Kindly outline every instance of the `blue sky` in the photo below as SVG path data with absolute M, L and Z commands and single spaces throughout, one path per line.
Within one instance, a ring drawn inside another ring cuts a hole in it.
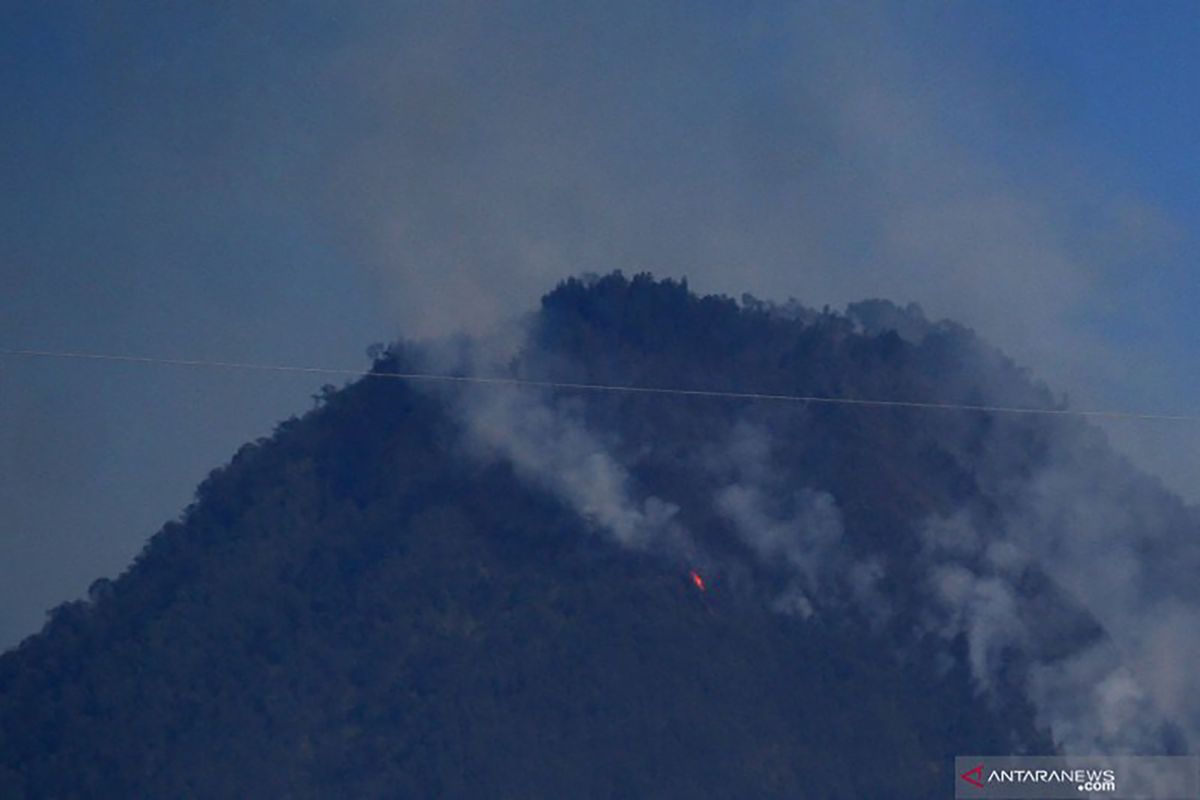
M 688 277 L 696 288 L 824 305 L 883 295 L 974 326 L 1081 406 L 1198 414 L 1197 337 L 1197 95 L 1200 13 L 1188 3 L 1006 3 L 784 4 L 475 2 L 382 4 L 272 3 L 179 6 L 76 3 L 8 5 L 0 32 L 0 181 L 1 346 L 338 366 L 363 365 L 370 342 L 477 327 L 529 308 L 558 279 L 573 272 L 644 269 Z M 162 522 L 180 512 L 202 475 L 285 416 L 305 410 L 319 381 L 291 377 L 4 359 L 0 370 L 0 647 L 37 628 L 47 607 L 82 593 L 94 577 L 118 573 Z M 1118 446 L 1192 500 L 1200 496 L 1200 433 L 1189 427 L 1121 423 L 1108 430 Z
M 1025 69 L 1046 74 L 1059 86 L 1059 98 L 1064 107 L 1064 131 L 1072 146 L 1092 158 L 1105 161 L 1123 191 L 1143 196 L 1160 207 L 1187 245 L 1176 261 L 1155 272 L 1154 280 L 1177 305 L 1165 315 L 1171 322 L 1186 322 L 1200 295 L 1200 273 L 1196 268 L 1194 235 L 1200 228 L 1200 114 L 1197 77 L 1200 66 L 1200 14 L 1194 4 L 1181 2 L 1138 4 L 1030 3 L 1019 4 L 1013 27 L 1024 46 L 1014 53 Z M 1171 342 L 1171 347 L 1194 353 L 1200 332 L 1195 325 L 1161 325 L 1155 333 Z M 1137 336 L 1139 320 L 1133 319 L 1129 333 Z
M 1069 95 L 1067 112 L 1079 146 L 1114 155 L 1125 167 L 1123 177 L 1135 190 L 1147 192 L 1194 224 L 1200 198 L 1200 163 L 1194 149 L 1200 124 L 1200 110 L 1196 103 L 1196 69 L 1200 62 L 1195 46 L 1200 35 L 1200 17 L 1194 4 L 1180 2 L 1147 4 L 1025 3 L 1017 17 L 1018 33 L 1029 42 L 1021 56 L 1032 68 L 1053 73 Z

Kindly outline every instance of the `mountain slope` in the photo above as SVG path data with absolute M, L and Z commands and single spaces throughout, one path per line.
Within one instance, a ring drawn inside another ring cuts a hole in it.
M 327 395 L 321 407 L 242 450 L 203 484 L 183 518 L 164 527 L 119 580 L 96 582 L 89 599 L 57 608 L 44 631 L 0 658 L 0 797 L 926 797 L 949 790 L 948 758 L 962 752 L 1052 751 L 1054 744 L 1026 691 L 1039 663 L 1058 663 L 1106 636 L 1100 622 L 1034 564 L 971 574 L 979 582 L 1012 576 L 1022 586 L 1015 614 L 1031 620 L 1022 646 L 980 647 L 977 627 L 930 599 L 928 578 L 958 567 L 931 543 L 930 522 L 965 515 L 999 538 L 1008 490 L 1040 473 L 1067 423 L 989 415 L 625 393 L 417 385 L 386 373 L 433 368 L 566 382 L 1049 406 L 1051 395 L 964 329 L 885 304 L 858 304 L 842 315 L 693 295 L 683 284 L 616 275 L 564 284 L 545 298 L 518 348 L 495 359 L 480 342 L 395 346 L 377 360 L 371 376 Z M 692 569 L 705 576 L 707 592 L 692 585 Z

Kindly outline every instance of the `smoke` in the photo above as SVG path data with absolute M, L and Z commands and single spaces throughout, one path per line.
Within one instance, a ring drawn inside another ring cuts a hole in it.
M 1119 658 L 1107 657 L 1107 675 L 1098 677 L 1094 659 L 1061 666 L 1065 679 L 1093 687 L 1099 715 L 1099 740 L 1111 740 L 1115 734 L 1135 742 L 1141 732 L 1130 710 L 1152 704 L 1165 719 L 1177 723 L 1193 741 L 1200 741 L 1200 675 L 1190 668 L 1200 657 L 1200 593 L 1195 576 L 1200 573 L 1200 530 L 1181 503 L 1156 484 L 1107 451 L 1094 431 L 1063 428 L 1051 449 L 1051 460 L 1018 501 L 1008 525 L 1009 535 L 1032 555 L 1045 570 L 1103 626 Z
M 835 501 L 828 493 L 788 485 L 771 466 L 770 443 L 766 429 L 743 420 L 735 424 L 723 449 L 709 453 L 708 468 L 724 481 L 714 496 L 713 505 L 762 564 L 788 575 L 788 588 L 774 601 L 775 608 L 808 617 L 822 602 L 822 588 L 844 571 L 846 558 L 843 523 Z
M 1086 163 L 1085 150 L 1062 136 L 1056 90 L 985 54 L 1007 48 L 976 38 L 983 29 L 1004 38 L 1008 22 L 998 9 L 985 12 L 989 25 L 925 6 L 865 4 L 852 11 L 813 4 L 732 12 L 718 4 L 609 3 L 574 6 L 465 2 L 435 13 L 419 2 L 400 12 L 349 16 L 350 41 L 313 67 L 345 131 L 317 172 L 324 184 L 319 209 L 354 262 L 363 265 L 410 335 L 484 326 L 512 312 L 563 275 L 617 268 L 688 276 L 700 290 L 778 296 L 839 305 L 869 295 L 919 301 L 931 314 L 964 320 L 1092 405 L 1141 406 L 1149 395 L 1183 396 L 1179 377 L 1153 372 L 1151 352 L 1095 329 L 1102 318 L 1120 316 L 1132 288 L 1146 297 L 1129 310 L 1174 307 L 1131 270 L 1133 259 L 1168 262 L 1179 237 L 1168 214 L 1106 179 L 1108 164 Z M 1150 437 L 1123 440 L 1168 475 L 1197 475 L 1198 462 Z M 1140 383 L 1159 391 L 1135 394 L 1126 387 Z M 1177 490 L 1190 492 L 1195 481 L 1176 479 Z
M 1050 427 L 1046 462 L 1030 477 L 984 480 L 984 492 L 1000 505 L 998 516 L 964 511 L 926 521 L 922 534 L 930 595 L 939 620 L 932 628 L 946 637 L 966 634 L 973 674 L 982 690 L 993 689 L 1004 669 L 1020 658 L 1029 666 L 1025 691 L 1057 741 L 1068 753 L 1154 753 L 1175 746 L 1179 731 L 1195 742 L 1200 735 L 1200 676 L 1191 667 L 1200 657 L 1200 600 L 1195 579 L 1200 563 L 1200 540 L 1194 520 L 1180 501 L 1107 449 L 1101 433 L 1081 423 Z M 1030 603 L 1029 579 L 1033 570 L 1045 575 L 1063 594 L 1064 603 Z M 991 438 L 982 460 L 1008 460 L 1015 443 L 1007 437 Z M 1103 635 L 1091 636 L 1070 609 L 1082 611 L 1102 628 Z
M 967 633 L 969 664 L 984 689 L 993 689 L 992 676 L 998 673 L 1012 648 L 1022 648 L 1025 644 L 1025 629 L 1018 610 L 1018 601 L 1011 585 L 1001 578 L 981 576 L 960 565 L 944 565 L 935 569 L 930 578 L 935 597 L 948 614 L 938 631 L 949 639 L 960 631 Z
M 1059 662 L 1032 665 L 1027 690 L 1042 723 L 1049 727 L 1055 739 L 1067 754 L 1152 754 L 1162 752 L 1170 742 L 1164 714 L 1149 695 L 1136 674 L 1124 664 L 1120 653 L 1107 640 Z
M 622 546 L 638 549 L 662 548 L 681 543 L 687 535 L 673 522 L 679 507 L 653 496 L 638 500 L 633 495 L 628 472 L 586 427 L 577 408 L 568 401 L 554 399 L 523 389 L 489 387 L 488 391 L 466 394 L 461 409 L 471 438 L 481 449 L 480 456 L 507 458 L 518 472 L 556 494 L 586 520 L 608 532 Z
M 679 508 L 654 496 L 636 498 L 629 473 L 603 440 L 588 428 L 581 400 L 530 388 L 491 384 L 477 387 L 421 387 L 447 399 L 466 430 L 465 444 L 471 456 L 482 461 L 506 460 L 524 478 L 555 495 L 590 524 L 611 536 L 621 547 L 690 551 L 685 530 L 674 521 Z M 532 351 L 528 317 L 493 325 L 484 335 L 433 338 L 414 344 L 407 354 L 425 369 L 442 374 L 490 376 L 507 375 L 512 366 Z
M 488 387 L 486 391 L 460 393 L 456 407 L 468 433 L 468 444 L 474 456 L 483 460 L 505 459 L 521 475 L 554 494 L 590 524 L 608 534 L 619 546 L 681 558 L 691 563 L 712 563 L 712 554 L 702 552 L 679 519 L 679 505 L 656 495 L 640 496 L 628 467 L 617 454 L 621 448 L 587 427 L 584 402 L 524 388 Z M 719 483 L 711 499 L 712 508 L 748 548 L 759 565 L 785 582 L 770 604 L 777 611 L 809 618 L 823 606 L 845 602 L 848 593 L 878 620 L 888 613 L 887 604 L 877 587 L 883 568 L 877 560 L 854 560 L 846 544 L 841 514 L 833 497 L 826 492 L 789 486 L 772 464 L 767 430 L 743 420 L 733 426 L 722 448 L 710 449 L 704 469 Z
M 547 490 L 622 547 L 665 554 L 694 563 L 712 563 L 712 553 L 703 553 L 681 522 L 677 502 L 640 491 L 631 471 L 636 460 L 646 458 L 655 445 L 644 441 L 631 451 L 611 433 L 594 430 L 587 421 L 587 398 L 556 395 L 548 391 L 491 385 L 454 392 L 453 407 L 464 425 L 469 452 L 478 460 L 507 460 L 519 474 Z M 705 447 L 696 472 L 681 479 L 715 484 L 705 514 L 712 512 L 732 530 L 761 567 L 784 580 L 785 585 L 771 603 L 776 610 L 808 617 L 821 607 L 850 598 L 871 609 L 873 619 L 882 619 L 888 612 L 887 603 L 876 587 L 884 569 L 878 559 L 854 560 L 845 541 L 842 516 L 833 497 L 826 492 L 792 484 L 773 461 L 768 430 L 743 418 L 732 425 L 715 446 Z M 526 325 L 511 325 L 495 335 L 423 342 L 418 357 L 446 372 L 481 375 L 511 374 L 549 357 L 534 345 Z
M 386 45 L 358 56 L 398 117 L 377 111 L 377 132 L 336 163 L 339 173 L 336 218 L 352 217 L 352 243 L 409 324 L 425 329 L 495 319 L 565 274 L 619 268 L 688 276 L 699 289 L 842 304 L 869 295 L 919 301 L 932 315 L 962 319 L 1089 405 L 1143 407 L 1149 397 L 1190 396 L 1177 378 L 1152 372 L 1158 354 L 1092 328 L 1098 319 L 1122 315 L 1133 261 L 1168 260 L 1176 234 L 1168 214 L 1106 181 L 1104 165 L 1083 162 L 1082 149 L 1057 138 L 1058 106 L 1051 87 L 1027 83 L 971 50 L 972 24 L 958 30 L 951 15 L 916 6 L 899 15 L 888 6 L 867 4 L 853 14 L 816 5 L 756 9 L 732 18 L 713 5 L 608 4 L 563 12 L 543 6 L 518 37 L 507 37 L 519 23 L 490 4 L 465 3 L 453 14 L 411 19 L 411 48 Z M 1160 432 L 1121 439 L 1184 492 L 1193 493 L 1200 465 L 1186 448 L 1164 447 Z M 1147 307 L 1172 308 L 1168 297 L 1131 306 L 1134 317 Z M 1005 30 L 1003 19 L 977 29 Z

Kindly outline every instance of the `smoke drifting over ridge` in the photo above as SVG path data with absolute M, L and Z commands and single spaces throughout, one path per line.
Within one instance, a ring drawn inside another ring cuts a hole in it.
M 617 3 L 566 10 L 541 4 L 532 23 L 491 4 L 467 3 L 448 15 L 411 14 L 401 48 L 380 34 L 331 73 L 352 95 L 367 91 L 389 98 L 389 110 L 371 110 L 372 131 L 330 166 L 334 215 L 353 249 L 392 300 L 410 335 L 484 326 L 522 307 L 545 286 L 566 275 L 617 268 L 688 276 L 699 289 L 841 304 L 871 296 L 918 301 L 935 316 L 963 320 L 1089 405 L 1130 405 L 1120 388 L 1144 364 L 1139 384 L 1165 387 L 1146 359 L 1087 321 L 1118 307 L 1133 275 L 1129 260 L 1164 259 L 1180 237 L 1165 213 L 1104 181 L 1104 165 L 1082 163 L 1077 147 L 1059 138 L 1053 84 L 1033 86 L 980 54 L 979 29 L 934 6 L 862 6 L 862 14 L 815 4 L 726 14 L 718 5 L 656 6 Z M 1117 428 L 1122 440 L 1148 459 L 1164 459 L 1160 435 Z M 1181 453 L 1166 471 L 1178 490 L 1192 491 L 1181 472 L 1200 477 L 1200 466 Z M 1003 15 L 975 8 L 1003 36 Z
M 352 94 L 367 91 L 389 98 L 388 110 L 371 110 L 371 131 L 330 165 L 334 219 L 413 335 L 487 326 L 565 275 L 618 268 L 688 276 L 699 289 L 841 304 L 871 296 L 918 301 L 935 316 L 964 320 L 1089 406 L 1145 406 L 1147 395 L 1128 392 L 1129 369 L 1146 369 L 1137 382 L 1185 397 L 1166 375 L 1150 376 L 1154 361 L 1081 322 L 1119 304 L 1131 258 L 1158 258 L 1179 240 L 1168 217 L 1149 203 L 1107 186 L 1102 165 L 1084 164 L 1056 134 L 1053 88 L 1025 84 L 976 52 L 978 30 L 933 7 L 910 6 L 911 18 L 886 5 L 866 5 L 862 14 L 813 4 L 788 9 L 759 7 L 732 17 L 717 4 L 674 6 L 618 3 L 567 9 L 539 3 L 532 22 L 490 4 L 466 3 L 449 15 L 411 14 L 401 48 L 373 35 L 332 73 Z M 1200 467 L 1184 447 L 1162 448 L 1162 431 L 1115 426 L 1120 443 L 1167 476 L 1177 491 L 1192 492 Z
M 1186 412 L 1171 399 L 1198 396 L 1190 345 L 1171 347 L 1188 305 L 1165 295 L 1179 280 L 1184 228 L 1074 134 L 1064 116 L 1072 88 L 1055 75 L 1031 74 L 1020 58 L 1041 59 L 1007 9 L 920 4 L 794 5 L 731 9 L 728 4 L 471 2 L 359 7 L 257 3 L 251 9 L 42 5 L 14 14 L 4 32 L 3 99 L 6 236 L 0 242 L 0 271 L 13 290 L 0 297 L 0 333 L 13 345 L 229 360 L 354 365 L 369 341 L 482 326 L 518 311 L 563 275 L 619 268 L 688 276 L 702 289 L 832 304 L 881 295 L 972 324 L 1087 406 Z M 16 531 L 0 572 L 0 647 L 35 629 L 50 605 L 83 592 L 96 574 L 118 574 L 161 520 L 177 513 L 204 472 L 287 413 L 307 408 L 313 388 L 306 380 L 247 382 L 136 370 L 36 368 L 5 364 L 1 497 Z M 1200 434 L 1190 428 L 1113 425 L 1120 444 L 1192 500 L 1200 479 Z
M 972 640 L 976 677 L 987 686 L 997 670 L 989 657 L 1010 646 L 1021 651 L 1044 622 L 1018 609 L 1022 572 L 1030 565 L 1040 568 L 1103 627 L 1105 634 L 1078 651 L 1033 664 L 1027 686 L 1046 722 L 1071 752 L 1120 751 L 1133 753 L 1160 750 L 1172 735 L 1161 726 L 1165 721 L 1180 726 L 1194 744 L 1200 734 L 1200 679 L 1189 667 L 1200 654 L 1200 599 L 1194 578 L 1200 565 L 1200 530 L 1182 503 L 1107 449 L 1098 431 L 1080 423 L 1055 426 L 1047 463 L 1026 480 L 989 488 L 1002 502 L 997 530 L 983 530 L 965 514 L 949 520 L 932 520 L 925 534 L 933 549 L 954 557 L 952 571 L 935 574 L 935 586 L 946 605 L 960 610 L 957 624 Z M 1013 443 L 995 438 L 988 447 L 1009 448 Z M 1003 536 L 1001 551 L 992 540 L 997 531 Z

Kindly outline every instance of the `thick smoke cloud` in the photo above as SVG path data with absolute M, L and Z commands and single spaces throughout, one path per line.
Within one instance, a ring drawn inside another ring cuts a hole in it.
M 686 539 L 682 529 L 672 521 L 679 507 L 653 496 L 638 501 L 633 495 L 629 474 L 595 435 L 588 431 L 577 410 L 573 411 L 568 401 L 553 401 L 524 389 L 503 389 L 471 393 L 463 398 L 463 417 L 474 443 L 485 448 L 480 456 L 506 458 L 521 474 L 557 494 L 584 519 L 607 532 L 622 546 L 640 549 L 675 547 Z
M 1126 292 L 1138 292 L 1137 309 L 1171 307 L 1168 296 L 1155 296 L 1145 263 L 1172 263 L 1181 235 L 1166 213 L 1105 179 L 1108 165 L 1085 162 L 1077 143 L 1062 138 L 1053 87 L 1027 81 L 978 53 L 995 45 L 975 39 L 981 30 L 1004 34 L 1003 13 L 975 8 L 972 24 L 941 7 L 888 5 L 761 7 L 734 15 L 717 3 L 585 5 L 463 3 L 447 14 L 416 10 L 383 21 L 361 18 L 352 50 L 338 51 L 324 77 L 346 97 L 372 97 L 379 103 L 347 109 L 362 124 L 358 137 L 323 168 L 329 217 L 413 334 L 490 325 L 568 273 L 650 269 L 661 275 L 686 274 L 698 289 L 839 305 L 869 296 L 920 302 L 932 315 L 964 320 L 1087 406 L 1163 407 L 1167 398 L 1188 396 L 1180 373 L 1156 372 L 1154 354 L 1107 332 Z M 1186 448 L 1164 447 L 1163 431 L 1114 426 L 1121 444 L 1171 477 L 1176 490 L 1192 492 L 1200 467 Z
M 1190 667 L 1200 656 L 1200 592 L 1194 577 L 1200 569 L 1200 528 L 1182 505 L 1153 482 L 1103 452 L 1093 430 L 1064 431 L 1051 450 L 1053 460 L 1028 489 L 1008 526 L 1011 537 L 1029 552 L 1073 597 L 1077 598 L 1104 627 L 1120 655 L 1121 667 L 1096 684 L 1099 705 L 1117 713 L 1134 705 L 1141 692 L 1167 718 L 1180 724 L 1195 742 L 1200 735 L 1200 678 Z M 1103 730 L 1136 731 L 1132 713 L 1107 723 Z M 1083 681 L 1096 678 L 1086 673 L 1086 665 L 1071 677 Z
M 934 629 L 947 637 L 967 635 L 972 669 L 979 686 L 988 691 L 1014 656 L 1029 659 L 1027 691 L 1040 716 L 1067 752 L 1158 752 L 1178 744 L 1174 729 L 1195 743 L 1200 734 L 1200 680 L 1190 667 L 1200 655 L 1200 598 L 1194 578 L 1200 565 L 1200 528 L 1182 503 L 1107 449 L 1102 435 L 1090 426 L 1067 424 L 1053 427 L 1046 463 L 1029 478 L 1009 476 L 1005 485 L 984 479 L 984 491 L 999 504 L 999 517 L 986 518 L 965 510 L 952 516 L 928 520 L 923 531 L 931 597 L 937 614 Z M 1047 608 L 1028 603 L 1030 569 L 1040 570 L 1061 589 L 1067 602 L 1091 616 L 1104 630 L 1100 637 L 1082 637 L 1078 623 L 1046 617 Z M 984 459 L 1007 460 L 1012 439 L 990 438 Z M 1054 639 L 1071 641 L 1063 653 L 1045 645 Z
M 548 391 L 494 384 L 471 387 L 417 384 L 418 390 L 434 392 L 464 425 L 468 455 L 481 461 L 506 460 L 523 477 L 555 495 L 590 524 L 626 547 L 682 554 L 692 550 L 685 530 L 675 521 L 678 507 L 657 497 L 637 497 L 629 471 L 600 433 L 590 430 L 584 417 L 584 407 L 579 397 L 557 397 Z M 409 345 L 405 353 L 421 370 L 434 373 L 496 377 L 506 375 L 513 362 L 530 353 L 529 319 L 519 318 L 490 327 L 484 335 L 432 338 Z

